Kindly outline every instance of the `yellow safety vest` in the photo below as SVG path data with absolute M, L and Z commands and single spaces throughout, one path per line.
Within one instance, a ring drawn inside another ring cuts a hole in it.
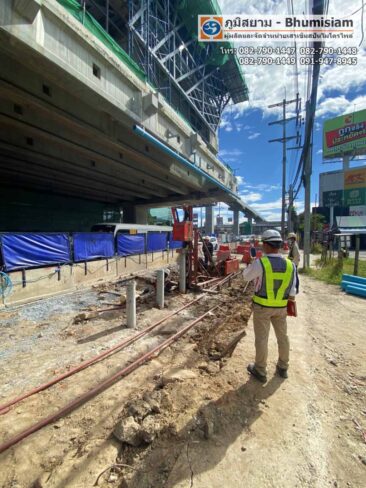
M 271 263 L 268 257 L 263 257 L 260 259 L 264 269 L 263 278 L 265 286 L 266 297 L 262 297 L 255 294 L 253 297 L 253 302 L 267 307 L 283 308 L 287 306 L 288 297 L 285 297 L 285 293 L 290 285 L 293 274 L 293 263 L 288 259 L 286 259 L 286 270 L 283 272 L 273 272 Z M 274 281 L 276 280 L 281 281 L 280 287 L 279 287 L 275 296 Z

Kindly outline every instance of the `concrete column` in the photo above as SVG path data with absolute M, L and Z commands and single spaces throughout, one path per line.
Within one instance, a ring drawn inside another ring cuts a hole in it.
M 164 307 L 164 269 L 162 269 L 157 271 L 157 275 L 156 294 L 156 301 L 158 308 L 163 309 Z
M 239 210 L 234 210 L 233 213 L 233 222 L 232 231 L 235 237 L 239 235 Z
M 186 293 L 186 253 L 185 249 L 182 249 L 182 251 L 179 257 L 179 291 L 182 293 Z
M 146 225 L 148 222 L 148 208 L 149 207 L 128 205 L 128 206 L 123 207 L 123 223 L 130 223 L 141 224 Z
M 135 328 L 136 326 L 136 284 L 135 280 L 132 280 L 128 283 L 127 288 L 126 307 L 127 317 L 127 327 L 130 328 Z
M 135 211 L 136 219 L 135 223 L 137 224 L 141 224 L 145 225 L 148 224 L 148 210 L 150 210 L 146 207 L 143 207 L 137 206 Z
M 214 230 L 214 220 L 213 216 L 214 214 L 213 210 L 213 206 L 206 206 L 205 209 L 206 214 L 205 221 L 205 233 L 206 235 L 210 235 L 213 234 Z

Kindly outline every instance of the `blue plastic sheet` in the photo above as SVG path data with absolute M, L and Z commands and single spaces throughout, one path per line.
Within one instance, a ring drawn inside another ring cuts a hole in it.
M 169 248 L 172 249 L 182 248 L 183 246 L 183 241 L 179 241 L 171 240 L 169 243 Z
M 117 234 L 117 251 L 118 255 L 125 256 L 140 254 L 145 254 L 145 234 L 136 234 L 132 235 L 126 234 Z
M 150 252 L 158 251 L 167 249 L 167 232 L 149 232 L 147 238 L 147 251 Z
M 26 233 L 22 234 L 1 234 L 0 237 L 3 259 L 6 271 L 10 271 L 27 268 L 67 263 L 71 261 L 69 239 L 67 234 L 49 233 Z
M 91 260 L 101 258 L 108 258 L 114 256 L 115 253 L 114 248 L 114 237 L 112 233 L 93 232 L 95 233 L 73 233 L 74 262 Z

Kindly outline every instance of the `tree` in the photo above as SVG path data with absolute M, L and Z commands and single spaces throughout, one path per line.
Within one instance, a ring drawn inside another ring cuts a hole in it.
M 325 218 L 322 214 L 316 213 L 312 213 L 311 218 L 311 231 L 321 231 L 323 230 L 323 226 L 325 222 Z M 304 212 L 298 215 L 298 230 L 300 230 L 303 234 L 304 228 Z

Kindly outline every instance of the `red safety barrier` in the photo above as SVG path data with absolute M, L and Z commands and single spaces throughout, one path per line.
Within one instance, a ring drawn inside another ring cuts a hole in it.
M 233 259 L 229 259 L 225 261 L 225 275 L 235 272 L 239 270 L 239 260 L 235 258 Z
M 230 250 L 223 250 L 219 249 L 217 252 L 216 259 L 217 257 L 217 262 L 226 261 L 224 260 L 230 259 Z
M 219 249 L 219 251 L 230 251 L 230 246 L 227 244 L 220 244 Z
M 243 263 L 248 264 L 251 262 L 251 258 L 250 251 L 249 249 L 245 249 L 244 253 L 243 251 L 243 256 L 242 261 Z

